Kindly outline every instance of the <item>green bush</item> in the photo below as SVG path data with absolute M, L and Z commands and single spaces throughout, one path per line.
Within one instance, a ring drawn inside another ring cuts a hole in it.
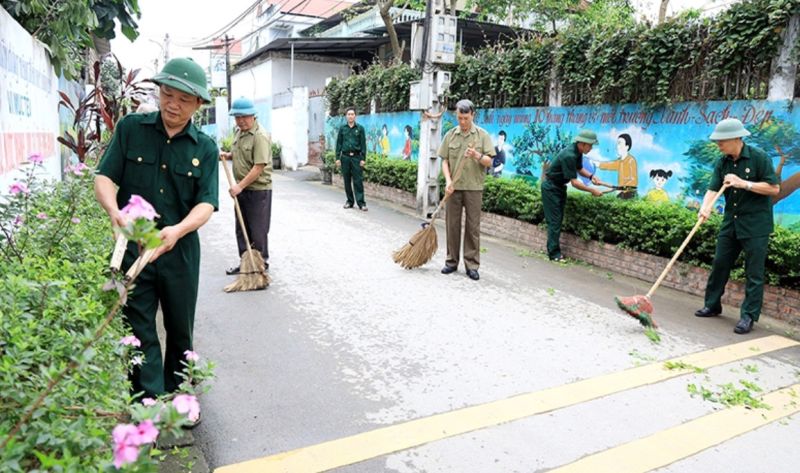
M 113 305 L 117 293 L 101 290 L 107 279 L 108 251 L 113 245 L 108 219 L 94 201 L 89 173 L 85 176 L 72 178 L 51 187 L 29 181 L 30 199 L 12 198 L 0 205 L 0 220 L 3 230 L 0 240 L 0 419 L 0 441 L 4 438 L 56 373 L 73 360 Z M 99 471 L 111 461 L 110 431 L 128 409 L 129 399 L 126 364 L 121 360 L 119 340 L 126 334 L 121 319 L 115 318 L 104 336 L 80 360 L 80 367 L 58 385 L 34 416 L 0 454 L 0 471 L 28 471 L 36 469 L 71 471 Z
M 677 203 L 652 204 L 639 199 L 621 200 L 611 197 L 595 198 L 583 193 L 569 192 L 565 211 L 564 230 L 587 240 L 595 240 L 654 255 L 671 258 L 696 222 L 696 211 L 688 209 Z M 539 225 L 544 219 L 540 189 L 524 178 L 501 178 L 487 177 L 484 186 L 482 210 Z M 800 234 L 777 225 L 771 240 L 767 263 L 767 277 L 770 284 L 800 289 Z M 416 193 L 417 166 L 415 162 L 387 159 L 371 154 L 366 163 L 365 180 Z M 681 260 L 707 269 L 713 260 L 717 235 L 722 219 L 721 215 L 713 215 L 706 224 L 702 225 L 682 255 Z M 733 277 L 740 278 L 744 275 L 740 264 Z M 440 175 L 440 188 L 444 188 L 443 179 Z

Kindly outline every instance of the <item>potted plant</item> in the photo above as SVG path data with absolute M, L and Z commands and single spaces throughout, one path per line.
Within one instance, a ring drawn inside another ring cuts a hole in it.
M 273 169 L 281 169 L 281 161 L 282 147 L 280 143 L 275 140 L 272 144 L 272 165 Z
M 321 167 L 322 179 L 323 184 L 332 185 L 332 176 L 335 171 L 335 153 L 332 149 L 323 153 L 323 166 Z

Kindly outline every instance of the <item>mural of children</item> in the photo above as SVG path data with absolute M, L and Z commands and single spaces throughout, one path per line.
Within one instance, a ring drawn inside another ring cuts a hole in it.
M 390 145 L 388 133 L 388 128 L 386 124 L 383 124 L 381 130 L 381 137 L 380 141 L 381 153 L 383 157 L 388 157 L 390 152 Z
M 602 170 L 609 170 L 616 171 L 618 175 L 617 185 L 623 189 L 616 196 L 621 199 L 630 199 L 636 197 L 637 193 L 638 180 L 637 169 L 637 161 L 630 153 L 632 142 L 631 136 L 626 133 L 618 135 L 617 142 L 617 154 L 619 159 L 611 161 L 600 162 L 598 167 Z
M 650 171 L 649 176 L 653 183 L 654 188 L 651 189 L 646 195 L 644 199 L 648 202 L 656 203 L 669 202 L 669 196 L 663 188 L 668 179 L 672 177 L 673 173 L 672 171 L 666 171 L 662 169 L 655 169 Z
M 493 159 L 492 166 L 487 169 L 487 172 L 495 177 L 500 177 L 505 166 L 506 161 L 505 146 L 507 135 L 505 131 L 501 130 L 498 135 L 497 143 L 495 149 L 496 154 Z
M 412 152 L 412 143 L 413 129 L 409 124 L 404 127 L 405 139 L 405 144 L 403 149 L 402 156 L 404 160 L 410 160 Z

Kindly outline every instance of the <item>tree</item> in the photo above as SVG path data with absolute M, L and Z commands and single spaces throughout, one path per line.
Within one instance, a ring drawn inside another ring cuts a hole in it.
M 513 139 L 512 144 L 514 151 L 514 164 L 517 174 L 528 177 L 535 182 L 538 173 L 536 169 L 543 168 L 544 164 L 552 159 L 568 144 L 572 141 L 571 135 L 561 131 L 560 127 L 555 127 L 555 137 L 550 136 L 551 127 L 533 122 L 528 124 L 523 133 Z
M 70 80 L 77 77 L 83 64 L 83 52 L 94 45 L 94 37 L 109 39 L 113 38 L 115 21 L 120 23 L 123 34 L 132 41 L 138 36 L 136 23 L 133 16 L 140 17 L 138 0 L 96 0 L 92 1 L 80 0 L 0 0 L 0 5 L 33 36 L 44 43 L 47 47 L 49 56 L 57 74 L 63 73 Z
M 666 18 L 667 8 L 668 8 L 669 0 L 660 0 L 658 23 L 659 24 L 660 24 L 664 22 Z
M 546 31 L 550 28 L 553 34 L 558 33 L 559 23 L 567 20 L 572 16 L 585 9 L 588 5 L 587 0 L 469 0 L 468 7 L 476 9 L 482 19 L 511 19 L 517 26 L 521 26 L 530 20 L 534 29 Z M 525 11 L 529 16 L 518 14 Z

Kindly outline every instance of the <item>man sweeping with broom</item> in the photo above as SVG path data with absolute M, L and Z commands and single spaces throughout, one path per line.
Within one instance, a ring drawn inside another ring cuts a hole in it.
M 457 270 L 460 258 L 462 211 L 466 214 L 464 234 L 464 263 L 467 276 L 473 280 L 479 280 L 480 250 L 480 222 L 483 186 L 487 168 L 492 165 L 495 150 L 489 135 L 485 130 L 474 125 L 475 106 L 468 100 L 460 100 L 456 105 L 458 126 L 449 131 L 443 138 L 438 154 L 442 159 L 442 169 L 446 182 L 447 201 L 445 206 L 446 220 L 447 260 L 441 274 L 450 274 Z M 455 168 L 457 176 L 450 173 Z
M 709 203 L 723 185 L 729 186 L 725 191 L 725 212 L 718 236 L 716 250 L 705 293 L 705 306 L 694 314 L 699 317 L 719 316 L 722 312 L 721 299 L 732 268 L 740 254 L 744 251 L 746 281 L 745 298 L 740 309 L 740 319 L 733 331 L 738 334 L 745 334 L 751 331 L 760 314 L 762 306 L 765 265 L 770 235 L 773 231 L 773 211 L 771 199 L 780 192 L 780 186 L 771 161 L 765 152 L 743 142 L 742 138 L 750 135 L 740 120 L 729 118 L 719 123 L 710 137 L 716 143 L 723 155 L 715 165 L 707 192 L 698 218 L 704 221 L 709 217 L 711 207 Z
M 229 114 L 235 118 L 237 128 L 231 152 L 220 152 L 222 160 L 232 159 L 233 171 L 236 181 L 229 189 L 230 196 L 236 198 L 244 220 L 242 226 L 237 213 L 235 229 L 239 256 L 243 257 L 248 250 L 254 249 L 261 253 L 257 256 L 263 260 L 265 269 L 269 268 L 268 236 L 270 225 L 272 201 L 272 171 L 271 140 L 270 136 L 257 121 L 254 103 L 249 99 L 242 97 L 233 102 L 231 110 Z M 238 275 L 241 268 L 239 264 L 225 271 L 227 275 Z M 246 235 L 253 244 L 252 249 L 246 240 Z

